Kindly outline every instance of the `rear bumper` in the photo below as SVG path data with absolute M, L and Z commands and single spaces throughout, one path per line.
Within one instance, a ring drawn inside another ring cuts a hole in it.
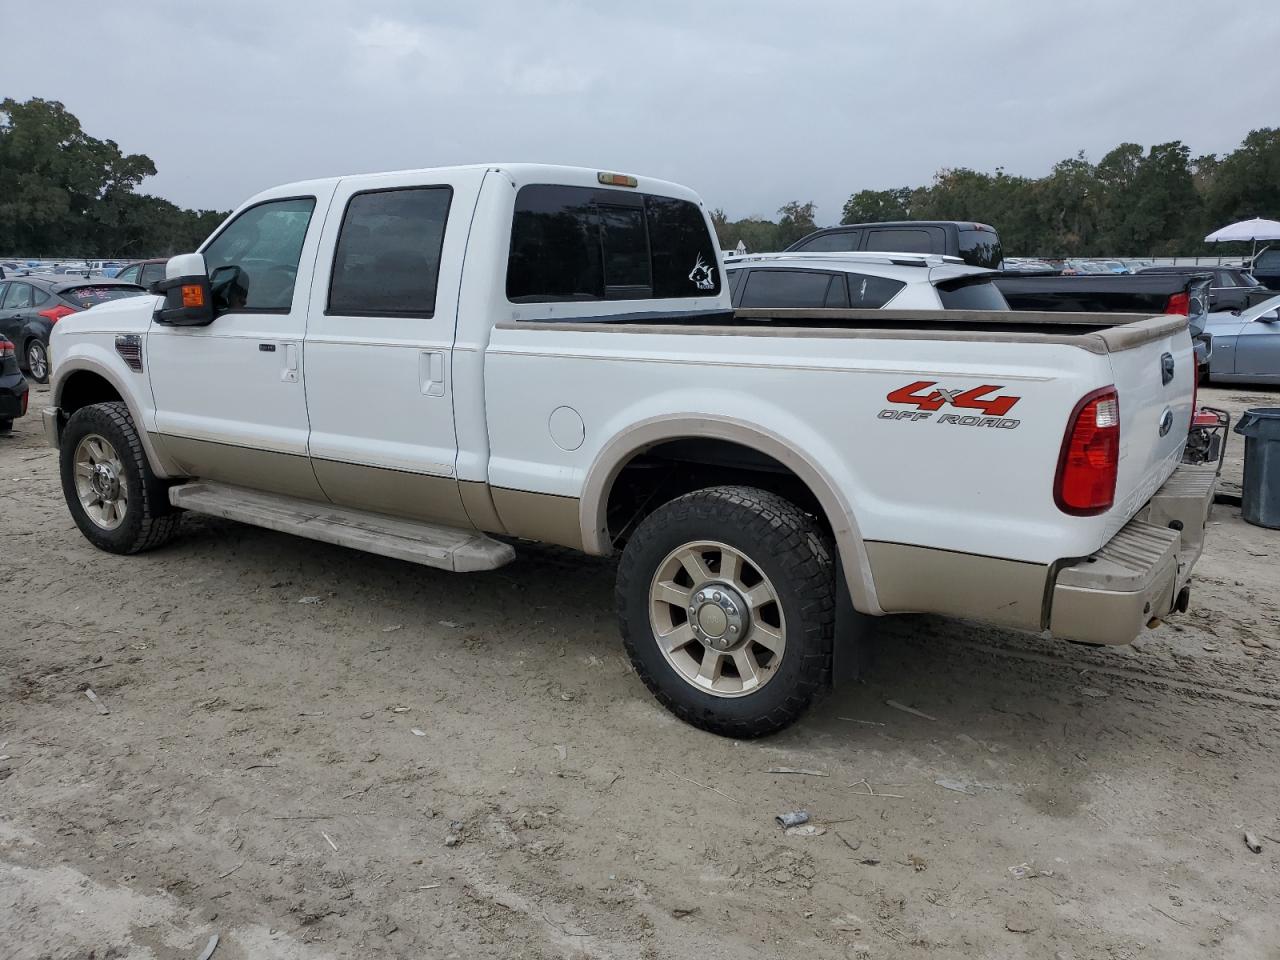
M 28 386 L 21 374 L 0 376 L 0 418 L 7 419 L 13 419 L 25 415 L 27 407 L 28 391 Z
M 1052 592 L 1049 629 L 1055 637 L 1097 644 L 1122 644 L 1132 642 L 1150 622 L 1165 616 L 1174 610 L 1203 548 L 1205 525 L 1213 499 L 1217 465 L 1181 465 L 1137 515 L 1096 553 L 1059 570 Z

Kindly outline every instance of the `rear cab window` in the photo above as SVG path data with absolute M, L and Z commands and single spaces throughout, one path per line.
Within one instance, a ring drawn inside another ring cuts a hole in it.
M 842 230 L 818 235 L 806 240 L 802 240 L 796 243 L 791 249 L 795 251 L 818 252 L 849 252 L 858 250 L 862 234 L 862 230 Z
M 716 257 L 717 247 L 700 206 L 690 201 L 652 194 L 560 185 L 532 184 L 521 187 L 516 197 L 506 283 L 507 300 L 516 303 L 636 300 L 718 296 L 722 288 Z
M 868 230 L 864 249 L 868 251 L 914 253 L 943 253 L 941 229 L 921 227 L 919 228 L 888 228 Z

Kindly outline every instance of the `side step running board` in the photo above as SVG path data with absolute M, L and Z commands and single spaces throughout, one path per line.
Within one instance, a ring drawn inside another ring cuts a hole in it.
M 350 548 L 455 572 L 472 572 L 496 569 L 514 560 L 514 548 L 478 532 L 396 518 L 279 495 L 257 492 L 225 484 L 194 482 L 169 488 L 169 500 L 174 506 Z

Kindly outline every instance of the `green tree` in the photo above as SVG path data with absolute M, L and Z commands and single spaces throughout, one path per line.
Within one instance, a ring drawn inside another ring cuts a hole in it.
M 113 140 L 100 140 L 85 133 L 78 119 L 59 102 L 35 98 L 22 102 L 10 98 L 0 102 L 0 249 L 16 255 L 149 256 L 194 248 L 221 215 L 206 211 L 187 211 L 161 199 L 135 193 L 137 186 L 147 177 L 156 174 L 155 164 L 145 154 L 124 154 Z
M 909 186 L 882 190 L 862 190 L 852 195 L 844 205 L 840 223 L 845 224 L 880 222 L 911 219 L 913 191 Z
M 779 218 L 776 230 L 775 249 L 784 249 L 792 243 L 817 229 L 815 222 L 816 204 L 811 201 L 806 202 L 790 201 L 778 209 Z

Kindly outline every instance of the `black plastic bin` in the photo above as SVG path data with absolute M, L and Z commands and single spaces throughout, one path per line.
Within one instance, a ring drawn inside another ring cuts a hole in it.
M 1242 516 L 1248 522 L 1268 528 L 1280 529 L 1280 407 L 1252 408 L 1243 414 L 1233 431 L 1245 437 L 1242 503 Z

